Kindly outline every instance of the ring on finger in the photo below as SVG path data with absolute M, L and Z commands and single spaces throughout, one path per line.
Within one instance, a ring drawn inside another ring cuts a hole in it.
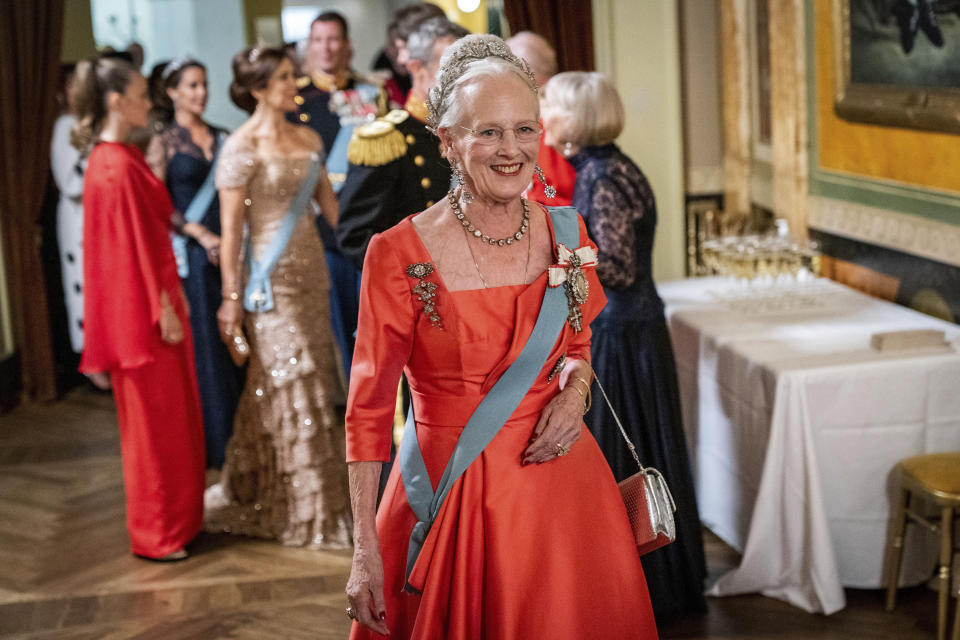
M 353 620 L 357 620 L 359 619 L 353 608 L 348 606 L 345 610 L 347 617 Z
M 561 443 L 557 442 L 555 451 L 556 457 L 561 457 L 568 454 L 570 450 Z

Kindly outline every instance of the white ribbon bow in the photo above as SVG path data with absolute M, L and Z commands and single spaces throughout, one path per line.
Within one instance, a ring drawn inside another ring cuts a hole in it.
M 548 268 L 549 286 L 554 287 L 559 286 L 567 281 L 567 271 L 571 263 L 570 258 L 575 253 L 580 259 L 580 267 L 596 267 L 597 263 L 597 254 L 595 249 L 588 245 L 580 247 L 573 251 L 567 248 L 562 242 L 557 245 L 558 262 Z

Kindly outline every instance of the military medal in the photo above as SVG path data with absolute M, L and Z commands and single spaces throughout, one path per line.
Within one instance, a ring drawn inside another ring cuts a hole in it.
M 581 247 L 572 252 L 562 244 L 557 245 L 558 264 L 551 265 L 549 273 L 550 286 L 564 286 L 569 310 L 567 321 L 576 332 L 582 331 L 583 316 L 580 307 L 587 302 L 589 294 L 589 282 L 583 268 L 596 266 L 596 251 L 590 246 Z

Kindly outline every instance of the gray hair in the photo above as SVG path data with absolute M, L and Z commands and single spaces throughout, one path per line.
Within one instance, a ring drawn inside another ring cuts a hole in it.
M 470 34 L 468 30 L 444 17 L 434 17 L 423 22 L 408 36 L 407 47 L 410 59 L 419 61 L 425 64 L 431 62 L 434 46 L 437 40 L 444 38 L 451 38 L 457 40 Z
M 480 76 L 499 76 L 513 74 L 524 82 L 533 95 L 539 111 L 538 92 L 534 76 L 527 63 L 515 55 L 500 37 L 488 34 L 471 34 L 459 40 L 446 49 L 440 63 L 437 84 L 430 92 L 428 100 L 428 126 L 435 132 L 442 127 L 450 127 L 459 121 L 463 106 L 459 98 L 459 90 Z

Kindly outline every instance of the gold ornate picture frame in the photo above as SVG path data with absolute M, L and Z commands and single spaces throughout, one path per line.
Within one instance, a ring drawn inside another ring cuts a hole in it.
M 937 0 L 926 0 L 934 17 L 933 25 L 898 12 L 924 9 L 924 0 L 918 5 L 901 0 L 832 0 L 835 44 L 836 83 L 834 107 L 838 116 L 851 121 L 960 134 L 960 10 L 954 10 L 954 5 Z M 937 78 L 927 84 L 924 74 Z M 856 37 L 852 37 L 852 29 L 857 29 Z M 863 47 L 852 52 L 851 47 Z

